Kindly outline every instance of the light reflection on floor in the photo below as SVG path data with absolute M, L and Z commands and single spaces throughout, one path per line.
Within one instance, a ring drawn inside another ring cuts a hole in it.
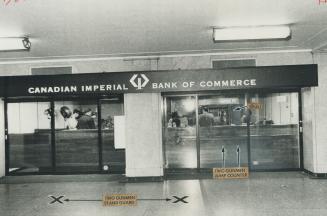
M 182 216 L 205 215 L 210 216 L 217 215 L 249 215 L 253 216 L 274 215 L 327 215 L 327 180 L 314 180 L 299 172 L 283 173 L 251 173 L 250 179 L 240 180 L 168 180 L 163 182 L 149 183 L 126 183 L 99 181 L 94 178 L 90 181 L 33 183 L 0 184 L 0 216 L 7 216 L 59 216 L 120 215 L 147 216 L 151 215 L 160 216 Z M 136 207 L 103 207 L 101 202 L 71 202 L 63 204 L 58 203 L 50 205 L 49 195 L 63 195 L 67 198 L 74 199 L 100 199 L 104 193 L 135 193 L 140 198 L 167 198 L 188 196 L 187 203 L 180 202 L 176 203 L 161 201 L 139 201 Z M 52 178 L 61 178 L 59 175 Z M 39 175 L 38 180 L 43 178 Z

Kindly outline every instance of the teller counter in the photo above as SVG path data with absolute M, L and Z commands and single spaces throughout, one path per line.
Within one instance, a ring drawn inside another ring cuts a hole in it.
M 87 166 L 86 171 L 98 170 L 99 166 L 99 154 L 98 133 L 98 129 L 82 129 L 78 130 L 55 130 L 56 165 L 57 167 L 69 171 L 70 167 L 74 167 L 83 169 Z M 9 134 L 11 155 L 10 160 L 10 167 L 37 167 L 47 169 L 51 166 L 51 130 L 43 129 L 45 130 L 37 130 L 33 133 L 23 134 Z M 103 142 L 102 149 L 103 164 L 109 166 L 110 171 L 120 170 L 124 170 L 125 164 L 125 150 L 116 150 L 114 146 L 114 135 L 113 130 L 102 130 L 102 138 Z

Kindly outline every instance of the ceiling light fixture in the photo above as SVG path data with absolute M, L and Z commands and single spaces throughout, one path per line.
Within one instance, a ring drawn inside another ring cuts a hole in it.
M 1 38 L 0 36 L 0 51 L 5 51 L 26 50 L 30 50 L 31 46 L 31 42 L 30 42 L 29 38 L 25 37 L 19 37 Z
M 213 36 L 214 42 L 229 41 L 233 41 L 254 40 L 265 40 L 282 39 L 286 39 L 290 38 L 291 34 L 291 30 L 289 26 L 258 26 L 256 27 L 241 27 L 219 28 L 214 28 L 213 31 Z

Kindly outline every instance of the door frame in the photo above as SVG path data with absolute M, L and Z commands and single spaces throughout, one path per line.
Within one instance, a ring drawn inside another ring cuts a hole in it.
M 198 114 L 198 100 L 199 96 L 224 95 L 236 94 L 257 93 L 293 93 L 293 92 L 298 94 L 298 113 L 299 117 L 298 122 L 299 128 L 302 127 L 302 107 L 301 88 L 281 88 L 277 89 L 271 88 L 265 89 L 258 89 L 238 90 L 207 91 L 195 92 L 166 92 L 161 94 L 162 96 L 162 140 L 163 158 L 164 176 L 171 174 L 179 173 L 200 174 L 205 174 L 212 173 L 212 168 L 200 168 L 200 139 L 199 135 Z M 166 97 L 181 97 L 183 96 L 195 96 L 196 100 L 196 140 L 197 162 L 197 168 L 165 168 L 166 162 L 165 131 L 165 122 L 167 115 L 167 108 Z M 299 158 L 299 168 L 281 169 L 259 169 L 253 170 L 251 164 L 251 154 L 250 125 L 248 121 L 247 126 L 247 142 L 248 162 L 248 166 L 250 171 L 261 172 L 268 172 L 291 171 L 301 171 L 304 169 L 303 164 L 303 134 L 300 129 L 298 130 Z
M 163 172 L 165 176 L 168 171 L 174 172 L 177 172 L 187 170 L 188 172 L 197 173 L 199 172 L 200 160 L 200 153 L 199 148 L 200 146 L 198 132 L 198 107 L 197 109 L 198 101 L 198 95 L 194 93 L 189 93 L 187 94 L 182 94 L 162 95 L 162 103 L 163 105 L 161 110 L 162 116 L 162 139 L 163 159 L 163 165 L 164 169 Z M 192 95 L 195 99 L 195 102 L 196 106 L 195 110 L 196 118 L 196 126 L 195 124 L 196 130 L 196 135 L 195 133 L 196 139 L 196 153 L 197 163 L 196 161 L 197 167 L 195 168 L 165 168 L 167 159 L 165 142 L 166 138 L 165 133 L 165 120 L 167 117 L 167 97 L 192 97 Z
M 51 163 L 52 167 L 50 172 L 26 172 L 22 173 L 13 171 L 14 172 L 9 172 L 10 164 L 10 140 L 8 128 L 8 103 L 41 102 L 47 102 L 50 104 L 50 108 L 54 111 L 54 103 L 57 101 L 70 101 L 87 100 L 91 100 L 96 101 L 98 112 L 98 122 L 102 121 L 101 120 L 101 100 L 105 99 L 109 99 L 119 97 L 124 104 L 124 98 L 122 94 L 112 95 L 90 96 L 75 96 L 69 95 L 65 96 L 43 97 L 27 97 L 7 98 L 3 98 L 4 102 L 5 136 L 5 175 L 7 176 L 34 175 L 49 175 L 47 174 L 56 175 L 60 175 L 83 174 L 108 174 L 108 171 L 105 171 L 102 169 L 103 165 L 102 157 L 103 151 L 102 129 L 98 124 L 98 146 L 98 169 L 94 171 L 82 171 L 60 172 L 56 171 L 56 144 L 55 127 L 55 123 L 54 112 L 51 113 L 50 129 L 51 131 L 50 143 L 51 157 Z M 125 169 L 121 172 L 124 173 Z M 116 173 L 111 174 L 117 174 Z

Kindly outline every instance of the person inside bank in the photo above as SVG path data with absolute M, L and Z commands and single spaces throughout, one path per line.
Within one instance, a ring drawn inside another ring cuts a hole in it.
M 63 106 L 60 108 L 60 112 L 63 117 L 65 121 L 64 124 L 64 128 L 67 129 L 71 130 L 75 130 L 77 129 L 77 125 L 78 123 L 76 119 L 74 113 L 73 115 L 71 111 L 67 106 Z
M 89 107 L 84 113 L 78 120 L 78 127 L 76 128 L 81 129 L 94 129 L 96 128 L 94 118 L 95 115 Z
M 214 123 L 214 116 L 211 112 L 210 114 L 208 107 L 201 107 L 200 110 L 201 114 L 199 116 L 199 123 L 200 127 L 209 127 L 213 125 Z
M 172 120 L 172 127 L 180 127 L 181 123 L 180 117 L 177 111 L 176 111 L 171 114 Z
M 96 116 L 94 112 L 89 108 L 85 111 L 83 112 L 77 109 L 74 109 L 72 113 L 70 109 L 70 108 L 66 106 L 62 106 L 60 109 L 60 112 L 63 118 L 64 118 L 65 124 L 64 128 L 69 130 L 86 129 L 94 129 L 96 128 L 95 124 L 95 120 L 94 120 Z

